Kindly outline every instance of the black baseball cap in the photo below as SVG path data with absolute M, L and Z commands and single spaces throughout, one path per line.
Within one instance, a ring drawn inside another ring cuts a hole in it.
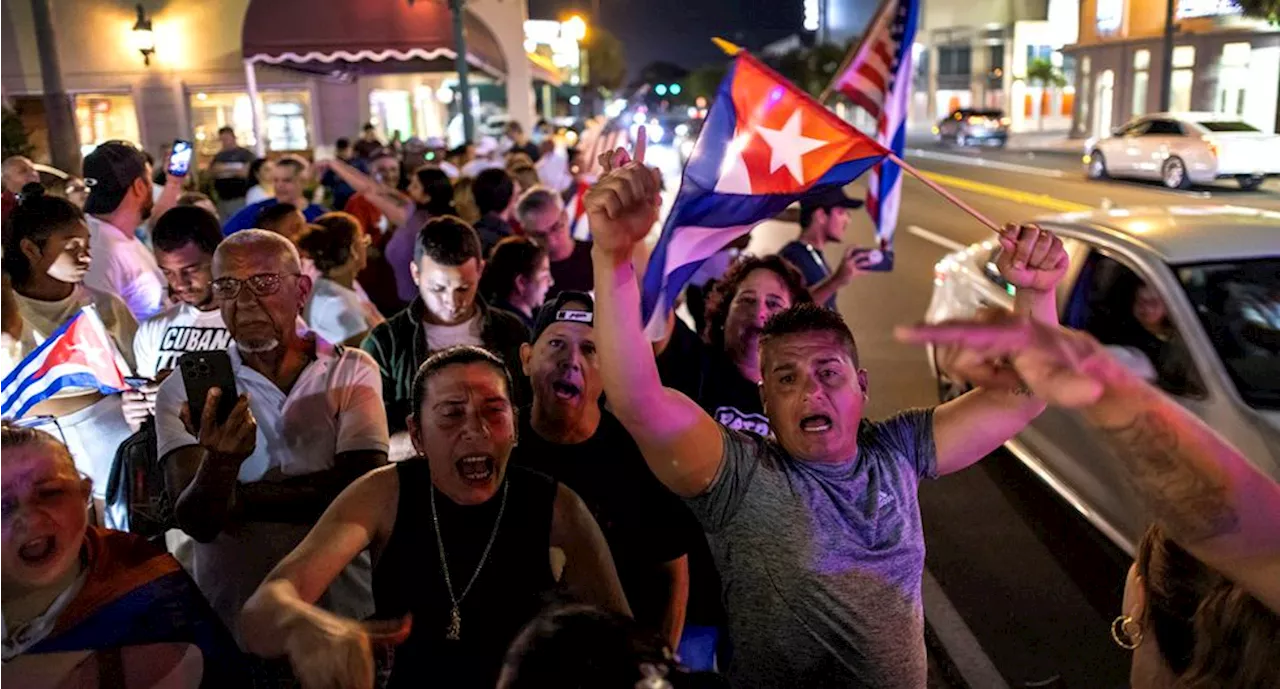
M 135 180 L 146 177 L 146 160 L 142 152 L 133 144 L 123 141 L 109 141 L 100 145 L 85 157 L 82 168 L 85 183 L 90 189 L 83 211 L 88 214 L 106 214 L 115 211 L 127 194 Z
M 531 342 L 536 343 L 541 334 L 550 326 L 557 322 L 571 322 L 593 327 L 594 317 L 594 302 L 590 294 L 578 291 L 561 291 L 552 302 L 546 303 L 541 307 L 536 316 L 535 325 Z M 586 307 L 566 308 L 566 305 L 577 302 Z
M 862 206 L 864 201 L 847 196 L 842 187 L 829 187 L 821 191 L 809 195 L 801 199 L 800 206 L 802 216 L 811 214 L 813 210 L 837 208 L 837 207 L 854 209 Z

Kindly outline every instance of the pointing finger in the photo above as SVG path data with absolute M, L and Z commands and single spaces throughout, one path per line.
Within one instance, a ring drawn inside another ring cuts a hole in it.
M 637 132 L 637 139 L 635 143 L 633 159 L 634 161 L 643 165 L 645 161 L 645 157 L 647 142 L 647 131 L 645 125 L 639 125 Z

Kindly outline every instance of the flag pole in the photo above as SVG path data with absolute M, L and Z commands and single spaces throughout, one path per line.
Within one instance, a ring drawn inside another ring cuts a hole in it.
M 886 158 L 897 165 L 904 171 L 910 174 L 923 184 L 980 222 L 998 235 L 1004 235 L 1004 230 L 1001 226 L 935 182 L 929 179 L 921 172 L 888 150 Z

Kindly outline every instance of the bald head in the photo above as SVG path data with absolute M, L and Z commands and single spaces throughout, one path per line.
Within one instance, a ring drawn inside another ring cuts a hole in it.
M 40 181 L 39 175 L 30 159 L 24 156 L 16 155 L 5 159 L 0 166 L 0 176 L 5 190 L 15 194 L 19 193 L 25 184 Z
M 301 273 L 301 262 L 299 254 L 294 244 L 280 234 L 260 229 L 250 229 L 233 233 L 221 242 L 215 252 L 213 262 L 213 271 L 215 279 L 222 276 L 222 271 L 232 264 L 250 261 L 259 266 L 266 268 L 263 272 L 286 274 Z

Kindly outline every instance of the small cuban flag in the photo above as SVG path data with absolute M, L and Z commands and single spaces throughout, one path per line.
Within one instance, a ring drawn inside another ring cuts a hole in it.
M 20 419 L 34 406 L 64 390 L 96 390 L 104 394 L 113 394 L 130 388 L 123 378 L 130 375 L 128 365 L 118 356 L 115 344 L 108 334 L 95 308 L 89 304 L 65 322 L 25 358 L 4 378 L 0 392 L 0 417 Z
M 717 93 L 683 175 L 680 190 L 653 251 L 644 277 L 642 304 L 647 336 L 655 341 L 665 334 L 667 318 L 687 281 L 700 265 L 723 247 L 807 195 L 847 185 L 883 159 L 888 151 L 746 52 L 738 51 Z

